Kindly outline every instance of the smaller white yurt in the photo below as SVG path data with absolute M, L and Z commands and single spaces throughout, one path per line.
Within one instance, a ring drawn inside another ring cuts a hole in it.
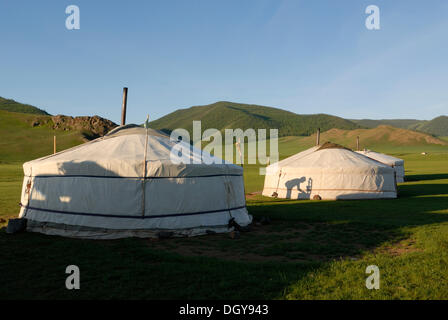
M 266 172 L 264 188 L 262 194 L 266 196 L 290 199 L 313 199 L 316 195 L 323 199 L 331 200 L 342 199 L 362 199 L 397 198 L 397 192 L 393 168 L 336 144 L 326 142 L 324 145 L 314 147 L 268 166 Z
M 28 162 L 23 165 L 25 175 L 22 190 L 20 218 L 27 218 L 27 230 L 48 234 L 82 238 L 105 239 L 128 237 L 152 237 L 160 236 L 161 232 L 175 236 L 191 236 L 214 232 L 229 232 L 237 225 L 246 226 L 251 223 L 251 217 L 247 212 L 244 193 L 243 170 L 240 166 L 225 162 L 191 146 L 185 142 L 172 140 L 162 132 L 133 125 L 127 125 L 116 128 L 105 136 L 73 148 L 42 158 Z M 180 150 L 191 150 L 190 154 L 184 155 L 184 163 L 173 162 L 173 150 Z
M 404 160 L 399 158 L 369 150 L 366 150 L 362 151 L 355 151 L 366 156 L 370 158 L 378 161 L 394 168 L 395 170 L 396 177 L 397 181 L 397 183 L 403 183 L 404 181 L 405 174 L 404 165 Z

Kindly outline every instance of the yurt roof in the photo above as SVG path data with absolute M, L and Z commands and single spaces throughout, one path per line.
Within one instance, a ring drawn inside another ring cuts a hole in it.
M 356 151 L 359 153 L 371 158 L 390 165 L 403 165 L 405 160 L 398 158 L 385 154 L 369 150 L 366 150 L 362 151 Z
M 145 157 L 145 142 L 148 141 L 146 151 L 146 161 L 151 172 L 156 175 L 165 174 L 175 174 L 171 172 L 159 173 L 155 172 L 159 166 L 171 167 L 177 174 L 187 166 L 191 167 L 208 166 L 204 171 L 223 170 L 242 171 L 241 167 L 229 163 L 215 157 L 206 152 L 202 151 L 202 159 L 200 150 L 183 141 L 172 141 L 169 136 L 162 132 L 152 129 L 148 129 L 135 125 L 128 125 L 115 128 L 105 136 L 55 154 L 24 163 L 25 173 L 30 174 L 32 169 L 33 174 L 89 174 L 93 171 L 102 175 L 137 176 L 141 176 L 142 168 Z M 173 164 L 170 156 L 175 145 L 182 146 L 185 150 L 190 149 L 189 164 Z M 219 162 L 223 164 L 211 164 Z
M 370 168 L 390 168 L 378 161 L 369 158 L 337 144 L 329 142 L 322 145 L 313 147 L 290 157 L 283 160 L 276 164 L 280 167 L 288 167 L 293 168 L 297 167 L 306 168 L 337 168 L 341 169 L 346 168 L 351 168 L 354 170 Z
M 284 167 L 289 165 L 310 154 L 319 149 L 319 146 L 315 146 L 311 148 L 310 148 L 291 156 L 280 161 L 276 163 L 276 165 Z

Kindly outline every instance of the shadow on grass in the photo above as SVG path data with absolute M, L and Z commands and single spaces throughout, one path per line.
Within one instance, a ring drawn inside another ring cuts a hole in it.
M 409 200 L 413 197 L 424 196 L 431 195 L 429 196 L 442 195 L 448 195 L 448 183 L 432 183 L 430 184 L 405 184 L 399 186 L 399 198 Z
M 406 175 L 405 180 L 407 182 L 417 181 L 432 180 L 448 179 L 448 174 L 419 174 L 415 175 Z
M 446 197 L 429 196 L 439 194 L 448 194 L 448 186 L 441 184 L 400 185 L 401 198 L 388 200 L 332 201 L 285 201 L 262 198 L 248 202 L 248 210 L 255 218 L 270 217 L 273 223 L 265 226 L 255 226 L 252 232 L 242 233 L 240 239 L 231 239 L 226 235 L 214 235 L 182 239 L 169 239 L 161 241 L 153 241 L 146 239 L 126 239 L 110 241 L 79 240 L 28 233 L 12 235 L 5 234 L 3 227 L 0 233 L 0 299 L 108 299 L 112 298 L 137 299 L 267 299 L 282 297 L 285 289 L 308 275 L 312 271 L 323 268 L 336 259 L 343 258 L 353 258 L 367 250 L 373 250 L 387 243 L 393 243 L 409 236 L 403 228 L 408 227 L 434 224 L 448 221 L 448 215 L 440 212 L 448 209 Z M 65 267 L 71 264 L 79 265 L 81 272 L 81 290 L 65 290 Z
M 147 239 L 126 239 L 110 241 L 102 241 L 71 239 L 30 233 L 10 235 L 0 231 L 0 299 L 163 299 L 223 299 L 274 298 L 279 296 L 284 288 L 301 277 L 310 269 L 310 265 L 295 264 L 253 263 L 245 263 L 202 257 L 187 257 L 159 249 L 151 248 Z M 81 290 L 66 290 L 65 285 L 66 276 L 65 268 L 73 263 L 80 268 L 81 280 Z
M 390 200 L 390 204 L 382 202 L 377 200 L 370 203 L 355 203 L 336 205 L 333 203 L 305 203 L 301 205 L 294 204 L 280 203 L 273 205 L 268 204 L 255 206 L 250 209 L 250 213 L 256 217 L 263 216 L 267 216 L 274 220 L 288 221 L 293 224 L 296 221 L 306 222 L 345 223 L 361 223 L 379 227 L 394 228 L 400 228 L 430 224 L 448 222 L 448 213 L 438 213 L 435 211 L 448 210 L 446 197 L 426 197 L 424 198 L 419 198 L 418 201 L 410 201 L 406 204 L 403 200 Z

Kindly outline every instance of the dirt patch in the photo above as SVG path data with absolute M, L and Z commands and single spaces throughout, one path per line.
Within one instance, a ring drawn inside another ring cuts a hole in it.
M 414 239 L 406 239 L 389 246 L 387 246 L 378 250 L 381 253 L 390 254 L 388 255 L 396 256 L 400 256 L 404 254 L 415 252 L 419 252 L 424 251 L 421 249 L 416 247 L 416 243 Z
M 262 191 L 256 191 L 258 192 L 253 192 L 246 194 L 246 200 L 250 200 L 253 199 L 262 194 Z
M 264 225 L 252 224 L 249 232 L 242 232 L 238 238 L 232 239 L 228 233 L 207 235 L 189 238 L 182 238 L 157 240 L 153 239 L 147 242 L 151 248 L 156 248 L 179 254 L 185 256 L 203 256 L 216 258 L 233 261 L 256 262 L 270 262 L 268 261 L 283 262 L 291 261 L 298 262 L 310 261 L 303 256 L 268 254 L 264 253 L 264 249 L 273 243 L 283 243 L 286 241 L 300 241 L 302 232 L 307 232 L 311 227 L 306 224 L 301 224 L 295 228 L 291 228 L 290 224 L 278 223 L 273 223 L 268 225 Z
M 344 237 L 334 233 L 342 226 L 320 222 L 283 222 L 275 221 L 269 224 L 254 223 L 251 227 L 249 232 L 241 232 L 238 237 L 232 239 L 228 233 L 222 234 L 213 234 L 198 237 L 146 240 L 149 247 L 179 254 L 183 256 L 198 257 L 211 257 L 233 261 L 256 262 L 306 262 L 311 263 L 328 261 L 346 257 L 355 256 L 373 248 L 351 237 Z M 346 226 L 347 234 L 354 226 Z M 361 231 L 360 235 L 365 234 Z

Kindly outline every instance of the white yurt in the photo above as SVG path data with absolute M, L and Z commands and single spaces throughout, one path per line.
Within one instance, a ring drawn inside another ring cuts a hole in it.
M 370 158 L 378 161 L 394 168 L 395 172 L 396 175 L 397 183 L 401 183 L 404 182 L 405 173 L 404 164 L 404 160 L 399 158 L 369 150 L 366 150 L 362 151 L 355 151 L 366 156 Z
M 339 199 L 360 199 L 397 198 L 397 192 L 393 168 L 333 143 L 327 143 L 317 146 L 268 166 L 266 172 L 264 188 L 262 194 L 266 196 L 293 199 L 312 199 L 318 196 L 322 199 L 332 200 Z
M 234 229 L 228 224 L 231 220 L 244 227 L 251 223 L 251 218 L 246 209 L 242 168 L 212 156 L 192 147 L 185 142 L 173 141 L 162 132 L 133 125 L 119 126 L 105 136 L 73 148 L 45 157 L 25 163 L 20 216 L 27 219 L 27 230 L 49 234 L 83 238 L 104 239 L 127 237 L 149 237 L 158 236 L 162 233 L 174 236 L 191 236 L 214 232 L 226 232 Z M 175 146 L 191 150 L 190 154 L 182 154 L 186 163 L 172 162 L 171 152 Z

